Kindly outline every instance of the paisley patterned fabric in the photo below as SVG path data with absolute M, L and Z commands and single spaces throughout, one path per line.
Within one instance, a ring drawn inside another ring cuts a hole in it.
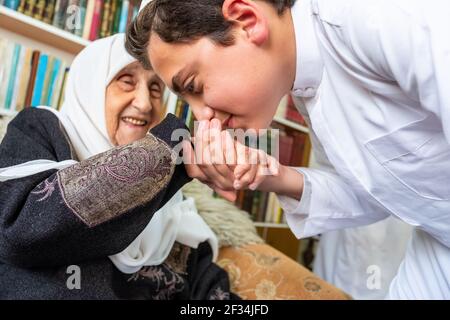
M 225 247 L 220 250 L 219 257 L 217 264 L 228 272 L 230 280 L 230 287 L 232 292 L 238 295 L 243 299 L 260 300 L 347 300 L 352 298 L 333 286 L 317 277 L 307 269 L 267 244 L 255 244 L 244 246 L 239 248 L 231 247 Z
M 130 210 L 135 206 L 152 200 L 155 195 L 166 186 L 172 176 L 175 165 L 172 159 L 171 149 L 164 143 L 149 133 L 145 138 L 123 147 L 113 149 L 98 155 L 58 172 L 59 185 L 65 202 L 83 222 L 92 227 Z

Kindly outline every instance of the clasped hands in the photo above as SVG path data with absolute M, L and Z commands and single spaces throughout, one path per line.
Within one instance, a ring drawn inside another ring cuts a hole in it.
M 222 125 L 219 119 L 213 119 L 210 121 L 200 121 L 198 127 L 192 140 L 194 147 L 187 141 L 183 141 L 183 160 L 188 174 L 191 178 L 195 178 L 206 184 L 227 200 L 235 201 L 237 190 L 243 190 L 243 189 L 271 191 L 270 186 L 280 174 L 282 167 L 276 159 L 263 151 L 245 146 L 245 141 L 236 140 L 234 135 L 227 130 L 222 130 Z

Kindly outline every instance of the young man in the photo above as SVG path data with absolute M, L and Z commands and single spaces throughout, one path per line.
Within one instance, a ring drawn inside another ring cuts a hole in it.
M 229 169 L 222 165 L 188 165 L 191 175 L 224 190 L 249 186 L 277 192 L 282 200 L 290 227 L 297 236 L 305 237 L 332 230 L 370 224 L 392 215 L 416 227 L 404 261 L 390 289 L 389 298 L 450 298 L 450 128 L 447 124 L 450 119 L 450 41 L 447 35 L 450 28 L 450 4 L 445 0 L 336 0 L 332 1 L 320 0 L 154 0 L 143 9 L 128 33 L 127 49 L 145 64 L 150 65 L 170 88 L 181 95 L 190 104 L 197 119 L 207 121 L 202 130 L 227 126 L 233 128 L 264 128 L 269 126 L 279 101 L 290 90 L 296 97 L 296 104 L 311 126 L 314 150 L 323 156 L 318 160 L 325 166 L 324 170 L 280 168 L 279 174 L 254 183 L 245 181 L 236 184 Z

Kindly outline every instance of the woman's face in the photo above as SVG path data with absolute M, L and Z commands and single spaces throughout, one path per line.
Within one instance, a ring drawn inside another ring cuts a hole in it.
M 153 71 L 145 70 L 138 62 L 134 62 L 120 71 L 110 83 L 106 90 L 105 108 L 106 122 L 108 134 L 111 141 L 114 145 L 123 145 L 131 143 L 144 137 L 152 127 L 159 123 L 161 116 L 162 95 L 164 87 L 163 83 Z

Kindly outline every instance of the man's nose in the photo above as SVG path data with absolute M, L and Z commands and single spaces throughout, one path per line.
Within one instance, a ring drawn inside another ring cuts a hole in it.
M 192 109 L 192 111 L 195 117 L 198 121 L 206 120 L 210 120 L 214 118 L 214 113 L 215 115 L 214 109 L 201 103 L 194 103 L 190 105 Z

